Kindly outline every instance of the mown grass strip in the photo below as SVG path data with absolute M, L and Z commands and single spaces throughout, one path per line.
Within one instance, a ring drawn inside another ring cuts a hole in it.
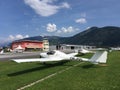
M 27 90 L 120 90 L 120 58 L 120 51 L 114 51 L 108 54 L 108 58 L 106 66 L 101 66 L 101 64 L 99 65 L 94 65 L 88 62 L 83 63 L 76 67 L 72 68 L 69 70 L 68 70 L 63 73 L 57 75 L 44 81 L 44 82 L 39 83 L 29 88 L 24 89 Z
M 80 63 L 79 63 L 72 66 L 64 69 L 65 70 L 61 70 L 55 73 L 49 75 L 41 79 L 29 84 L 25 86 L 21 87 L 18 89 L 16 90 L 23 90 L 34 85 L 43 81 L 52 77 L 56 75 L 64 72 L 70 69 L 79 65 L 83 63 L 84 62 Z

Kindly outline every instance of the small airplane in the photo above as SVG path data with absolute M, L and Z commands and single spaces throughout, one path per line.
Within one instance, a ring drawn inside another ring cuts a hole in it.
M 78 57 L 75 56 L 78 54 L 77 52 L 68 54 L 65 53 L 57 50 L 52 50 L 54 51 L 50 51 L 45 53 L 40 53 L 40 58 L 25 59 L 11 59 L 14 61 L 18 63 L 27 62 L 44 62 L 42 63 L 47 62 L 59 61 L 68 60 L 68 61 L 72 60 L 87 61 L 91 62 L 95 64 L 102 63 L 106 63 L 107 59 L 107 51 L 98 51 L 93 55 L 91 59 L 84 58 Z

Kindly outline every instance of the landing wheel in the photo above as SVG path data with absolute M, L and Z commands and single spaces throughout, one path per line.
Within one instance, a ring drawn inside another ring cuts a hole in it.
M 41 54 L 39 57 L 42 58 Z

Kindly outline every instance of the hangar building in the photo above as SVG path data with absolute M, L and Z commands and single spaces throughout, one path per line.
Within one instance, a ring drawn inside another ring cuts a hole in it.
M 20 46 L 22 47 L 22 49 L 26 50 L 24 51 L 35 50 L 48 51 L 49 49 L 49 43 L 47 39 L 46 39 L 42 41 L 32 40 L 26 40 L 16 41 L 12 42 L 11 49 L 12 47 L 12 51 L 13 50 Z

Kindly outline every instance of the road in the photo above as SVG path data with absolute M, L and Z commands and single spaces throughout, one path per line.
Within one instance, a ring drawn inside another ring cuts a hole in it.
M 24 52 L 22 53 L 8 53 L 0 54 L 0 61 L 4 61 L 12 59 L 16 59 L 27 58 L 36 58 L 34 57 L 39 58 L 40 52 Z

